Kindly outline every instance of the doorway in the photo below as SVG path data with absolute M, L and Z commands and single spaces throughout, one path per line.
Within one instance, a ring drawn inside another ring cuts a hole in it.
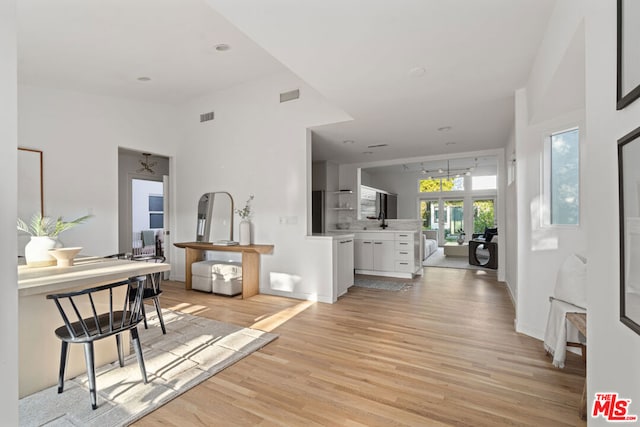
M 118 252 L 136 255 L 160 255 L 165 257 L 169 263 L 169 229 L 170 221 L 169 198 L 169 157 L 120 148 L 118 165 L 119 171 L 119 223 Z
M 420 200 L 420 217 L 423 223 L 423 230 L 436 230 L 438 233 L 438 240 L 439 246 L 443 246 L 447 241 L 455 241 L 458 235 L 464 228 L 464 199 L 452 199 L 438 198 L 436 199 L 424 199 Z

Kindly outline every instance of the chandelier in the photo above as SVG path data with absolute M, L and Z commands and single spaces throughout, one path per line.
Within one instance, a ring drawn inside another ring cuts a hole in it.
M 427 176 L 428 179 L 439 178 L 445 178 L 449 179 L 454 178 L 458 178 L 463 175 L 466 176 L 470 176 L 475 167 L 460 168 L 452 169 L 450 167 L 450 162 L 451 161 L 447 160 L 447 166 L 446 170 L 442 168 L 435 169 L 429 170 L 424 169 L 423 163 L 421 163 L 422 168 L 421 171 L 422 174 Z
M 152 155 L 148 153 L 142 153 L 145 159 L 143 160 L 139 160 L 139 162 L 142 167 L 136 172 L 141 173 L 146 172 L 151 174 L 155 174 L 153 167 L 155 167 L 157 163 L 156 161 L 151 162 L 148 158 Z

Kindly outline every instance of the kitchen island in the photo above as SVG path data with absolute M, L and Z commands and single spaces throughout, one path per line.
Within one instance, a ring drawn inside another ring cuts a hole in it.
M 54 332 L 57 327 L 63 325 L 63 321 L 54 303 L 45 299 L 45 295 L 88 288 L 104 284 L 121 281 L 133 276 L 143 275 L 170 270 L 170 265 L 165 263 L 151 263 L 96 257 L 79 257 L 71 267 L 47 267 L 33 268 L 18 265 L 19 326 L 19 397 L 23 397 L 57 384 L 61 344 Z M 117 360 L 117 354 L 115 340 L 102 340 L 95 343 L 96 367 Z M 86 372 L 82 346 L 70 346 L 66 374 L 67 379 Z M 123 300 L 125 290 L 121 289 L 119 295 L 114 293 L 114 301 Z M 108 307 L 108 302 L 96 300 L 97 307 Z M 125 336 L 123 347 L 127 353 L 129 340 Z

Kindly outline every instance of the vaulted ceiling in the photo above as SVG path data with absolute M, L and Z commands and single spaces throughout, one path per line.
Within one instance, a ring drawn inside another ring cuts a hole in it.
M 556 0 L 309 0 L 22 0 L 18 1 L 19 75 L 20 83 L 177 104 L 200 95 L 288 69 L 349 114 L 354 120 L 314 129 L 314 158 L 343 162 L 359 162 L 482 150 L 504 146 L 513 122 L 514 90 L 524 86 Z M 228 50 L 218 50 L 221 43 L 232 47 Z

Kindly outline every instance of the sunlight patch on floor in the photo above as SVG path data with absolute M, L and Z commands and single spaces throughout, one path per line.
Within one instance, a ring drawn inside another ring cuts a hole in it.
M 249 327 L 251 328 L 264 331 L 269 332 L 286 322 L 316 303 L 315 301 L 302 301 L 294 306 L 280 311 L 267 317 L 259 318 L 259 320 Z
M 209 308 L 205 306 L 185 303 L 180 303 L 173 306 L 169 307 L 169 309 L 195 315 L 203 313 L 209 310 Z

